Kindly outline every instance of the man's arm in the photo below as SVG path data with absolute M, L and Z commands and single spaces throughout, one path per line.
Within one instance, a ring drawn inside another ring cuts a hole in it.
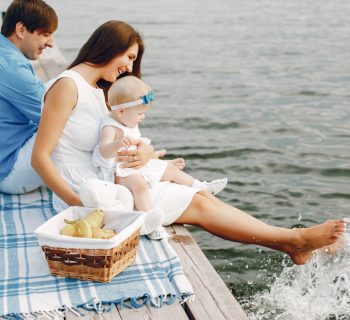
M 6 70 L 2 70 L 0 76 L 0 93 L 2 97 L 10 103 L 30 121 L 38 124 L 40 119 L 42 99 L 45 89 L 44 84 L 36 78 L 28 66 L 22 65 L 17 68 L 7 68 Z

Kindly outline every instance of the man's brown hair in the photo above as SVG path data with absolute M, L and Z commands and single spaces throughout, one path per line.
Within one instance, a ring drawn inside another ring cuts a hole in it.
M 16 25 L 19 21 L 26 27 L 29 32 L 37 31 L 41 33 L 47 32 L 52 33 L 57 29 L 58 23 L 58 19 L 56 13 L 53 8 L 41 0 L 14 0 L 10 5 L 7 10 L 1 27 L 1 33 L 6 37 L 10 37 L 15 31 Z

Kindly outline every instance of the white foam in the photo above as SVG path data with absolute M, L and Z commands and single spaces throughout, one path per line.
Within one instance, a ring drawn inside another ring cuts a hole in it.
M 322 250 L 318 250 L 310 262 L 302 266 L 298 266 L 286 267 L 271 286 L 270 292 L 261 293 L 252 298 L 248 304 L 250 314 L 248 319 L 257 320 L 269 319 L 282 320 L 295 320 L 306 319 L 310 320 L 327 319 L 347 319 L 350 313 L 350 234 L 344 234 L 344 246 L 335 253 L 329 254 Z

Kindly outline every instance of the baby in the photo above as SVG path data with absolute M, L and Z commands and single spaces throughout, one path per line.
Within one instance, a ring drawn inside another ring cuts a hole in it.
M 158 159 L 150 159 L 145 166 L 139 169 L 127 168 L 122 168 L 121 163 L 115 162 L 116 152 L 124 148 L 130 149 L 136 148 L 133 144 L 133 140 L 140 139 L 149 144 L 150 140 L 146 138 L 142 138 L 139 130 L 138 125 L 145 117 L 145 114 L 150 107 L 151 103 L 154 99 L 154 95 L 149 86 L 135 76 L 126 76 L 116 81 L 111 87 L 108 94 L 108 101 L 111 107 L 111 112 L 101 121 L 100 130 L 100 139 L 99 143 L 95 148 L 93 156 L 93 164 L 100 169 L 100 178 L 104 180 L 113 182 L 125 186 L 133 193 L 135 208 L 140 211 L 148 212 L 152 209 L 149 188 L 161 181 L 168 181 L 189 186 L 208 191 L 213 194 L 216 194 L 225 188 L 227 182 L 227 178 L 215 180 L 209 182 L 197 180 L 174 165 L 170 162 Z

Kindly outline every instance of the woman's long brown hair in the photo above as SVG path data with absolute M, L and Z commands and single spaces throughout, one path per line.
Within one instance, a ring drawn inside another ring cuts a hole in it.
M 141 79 L 141 62 L 144 50 L 144 46 L 142 38 L 137 31 L 125 22 L 115 20 L 111 20 L 103 24 L 96 29 L 80 50 L 75 60 L 69 65 L 68 69 L 69 69 L 81 63 L 86 63 L 96 67 L 103 67 L 116 57 L 121 55 L 129 49 L 133 44 L 138 43 L 138 52 L 137 57 L 133 64 L 133 69 L 131 74 Z M 104 93 L 107 101 L 107 93 L 112 83 L 101 78 L 97 83 L 98 87 L 104 90 Z M 127 75 L 126 73 L 121 76 Z

